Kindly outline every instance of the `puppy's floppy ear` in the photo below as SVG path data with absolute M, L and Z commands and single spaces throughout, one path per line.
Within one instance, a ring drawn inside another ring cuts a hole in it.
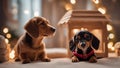
M 70 40 L 69 45 L 70 50 L 73 51 L 76 49 L 76 46 L 74 41 L 72 40 Z
M 33 18 L 34 19 L 29 20 L 25 26 L 24 27 L 28 34 L 33 37 L 36 38 L 39 36 L 39 30 L 37 22 L 37 19 Z
M 99 47 L 99 43 L 100 43 L 99 39 L 92 34 L 93 38 L 92 39 L 92 47 L 97 50 Z
M 77 39 L 77 35 L 75 35 L 74 38 L 74 43 L 78 43 L 80 41 Z

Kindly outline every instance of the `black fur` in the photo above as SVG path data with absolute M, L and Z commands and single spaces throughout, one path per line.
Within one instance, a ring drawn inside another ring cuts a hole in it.
M 97 50 L 99 47 L 99 45 L 100 41 L 93 35 L 92 43 L 92 47 Z
M 24 35 L 26 35 L 24 41 L 25 42 L 26 42 L 28 46 L 29 44 L 29 47 L 32 47 L 33 42 L 31 41 L 33 41 L 31 36 L 27 33 Z
M 76 48 L 76 46 L 73 40 L 71 40 L 69 44 L 71 45 L 69 46 L 71 51 L 74 51 Z

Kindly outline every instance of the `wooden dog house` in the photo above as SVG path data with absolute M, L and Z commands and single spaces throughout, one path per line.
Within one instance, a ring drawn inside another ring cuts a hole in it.
M 71 54 L 69 50 L 69 42 L 75 34 L 77 32 L 81 30 L 87 30 L 94 34 L 100 41 L 100 45 L 98 50 L 94 52 L 96 53 L 98 57 L 106 57 L 108 56 L 108 52 L 107 43 L 108 43 L 107 39 L 108 33 L 106 25 L 108 24 L 110 20 L 104 15 L 102 14 L 98 11 L 89 11 L 91 10 L 85 11 L 87 10 L 83 11 L 76 10 L 72 11 L 68 11 L 62 18 L 59 22 L 59 24 L 58 22 L 60 29 L 58 29 L 64 33 L 62 34 L 66 34 L 61 36 L 63 36 L 67 38 L 68 39 L 64 41 L 66 41 L 66 45 L 68 50 L 68 55 L 70 58 Z

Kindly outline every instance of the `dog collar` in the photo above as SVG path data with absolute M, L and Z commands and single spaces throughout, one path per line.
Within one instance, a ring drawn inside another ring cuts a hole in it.
M 73 51 L 73 54 L 77 57 L 85 59 L 89 57 L 94 54 L 94 50 L 93 49 L 90 53 L 83 55 L 84 54 L 79 54 L 75 51 Z

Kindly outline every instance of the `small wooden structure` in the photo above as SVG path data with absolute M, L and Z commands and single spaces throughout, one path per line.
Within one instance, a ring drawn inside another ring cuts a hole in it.
M 58 22 L 60 29 L 58 29 L 64 33 L 62 34 L 66 34 L 61 36 L 65 36 L 62 38 L 65 38 L 66 36 L 67 40 L 65 40 L 67 44 L 66 44 L 68 49 L 68 53 L 69 57 L 71 55 L 69 49 L 69 42 L 75 34 L 77 32 L 81 30 L 87 30 L 94 34 L 100 41 L 100 46 L 98 50 L 96 51 L 95 51 L 98 57 L 106 57 L 108 56 L 108 52 L 107 43 L 108 43 L 107 38 L 108 34 L 107 27 L 106 28 L 107 22 L 108 24 L 110 20 L 104 15 L 102 14 L 98 11 L 94 11 L 86 10 L 88 11 L 84 10 L 80 11 L 78 10 L 76 10 L 72 11 L 68 11 L 62 18 L 59 22 L 59 24 Z M 63 43 L 62 41 L 61 43 Z

